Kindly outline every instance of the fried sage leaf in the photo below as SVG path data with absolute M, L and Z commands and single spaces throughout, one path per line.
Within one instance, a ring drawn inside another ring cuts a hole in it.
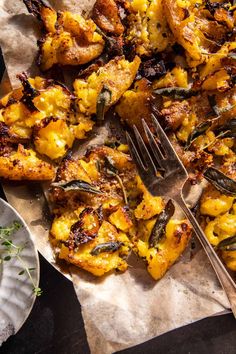
M 236 60 L 236 53 L 231 52 L 231 53 L 228 54 L 228 57 L 232 59 Z
M 105 110 L 106 107 L 108 107 L 111 101 L 112 93 L 110 89 L 105 85 L 103 85 L 102 89 L 98 96 L 96 108 L 96 113 L 98 121 L 99 120 L 104 120 Z
M 220 127 L 215 130 L 216 135 L 222 134 L 221 135 L 221 137 L 227 138 L 232 137 L 236 137 L 236 118 L 229 120 L 225 125 L 224 125 Z
M 176 99 L 182 99 L 189 98 L 198 94 L 198 91 L 194 91 L 190 89 L 186 88 L 174 87 L 167 87 L 169 88 L 165 88 L 157 89 L 153 90 L 153 93 L 158 95 L 169 96 Z
M 118 174 L 118 170 L 117 169 L 114 165 L 113 160 L 108 156 L 106 156 L 104 160 L 105 161 L 105 165 L 104 165 L 106 173 L 107 174 L 113 176 Z
M 122 242 L 108 242 L 106 243 L 100 244 L 94 247 L 92 251 L 91 252 L 92 255 L 98 255 L 103 252 L 108 252 L 112 253 L 118 250 L 123 244 Z
M 203 134 L 211 127 L 212 123 L 212 122 L 208 120 L 204 122 L 195 127 L 195 128 L 189 136 L 187 141 L 186 143 L 185 150 L 189 149 L 189 148 L 195 139 L 196 139 Z
M 236 181 L 232 179 L 227 176 L 222 172 L 212 167 L 209 167 L 204 173 L 204 177 L 221 192 L 229 195 L 236 196 Z
M 157 248 L 158 243 L 162 238 L 164 234 L 165 230 L 165 228 L 170 219 L 173 215 L 175 211 L 175 207 L 172 201 L 170 200 L 169 200 L 166 205 L 165 209 L 158 215 L 156 222 L 152 230 L 149 240 L 149 246 L 150 248 L 153 247 Z
M 119 183 L 122 190 L 125 204 L 128 204 L 128 201 L 126 191 L 123 183 L 121 178 L 120 177 L 118 173 L 119 172 L 117 168 L 114 166 L 113 161 L 108 155 L 106 158 L 105 156 L 105 171 L 108 176 L 112 176 L 116 178 Z
M 208 100 L 211 107 L 212 111 L 216 117 L 220 117 L 222 114 L 227 112 L 233 109 L 236 105 L 236 104 L 231 105 L 231 104 L 224 108 L 219 108 L 217 105 L 216 99 L 216 95 L 208 95 Z
M 221 250 L 228 251 L 235 251 L 236 249 L 236 236 L 231 236 L 233 237 L 230 237 L 221 241 L 218 245 L 217 248 Z
M 73 181 L 62 183 L 54 183 L 50 184 L 54 187 L 57 187 L 62 189 L 66 191 L 69 191 L 76 190 L 90 193 L 97 194 L 104 194 L 99 190 L 97 189 L 87 182 L 80 180 L 71 180 Z

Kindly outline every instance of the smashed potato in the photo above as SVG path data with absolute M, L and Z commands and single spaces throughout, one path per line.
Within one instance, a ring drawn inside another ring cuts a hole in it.
M 95 275 L 100 276 L 114 269 L 124 272 L 127 268 L 127 258 L 131 250 L 147 262 L 149 274 L 155 279 L 161 278 L 169 268 L 178 258 L 185 248 L 191 233 L 191 229 L 185 220 L 177 220 L 171 219 L 163 229 L 159 240 L 152 245 L 150 239 L 159 215 L 165 212 L 165 201 L 160 197 L 152 197 L 148 192 L 138 176 L 128 154 L 105 146 L 100 146 L 89 151 L 84 158 L 75 160 L 70 158 L 64 160 L 59 168 L 56 179 L 56 183 L 52 184 L 51 194 L 51 200 L 55 207 L 55 218 L 52 225 L 51 232 L 52 244 L 59 248 L 59 257 L 66 260 Z M 143 230 L 145 222 L 148 231 Z
M 21 86 L 1 99 L 0 104 L 0 177 L 15 180 L 52 180 L 49 193 L 54 219 L 50 232 L 50 239 L 59 257 L 99 277 L 114 270 L 125 271 L 128 266 L 128 256 L 132 251 L 145 262 L 148 271 L 155 280 L 160 279 L 176 261 L 184 250 L 191 236 L 191 228 L 187 220 L 178 218 L 173 202 L 160 196 L 152 196 L 145 187 L 138 175 L 121 131 L 115 131 L 117 122 L 113 121 L 109 138 L 103 145 L 90 147 L 85 154 L 77 154 L 78 140 L 84 139 L 96 124 L 101 125 L 106 117 L 105 126 L 113 120 L 120 118 L 122 124 L 129 130 L 135 125 L 146 140 L 142 122 L 143 118 L 154 131 L 152 116 L 156 116 L 190 175 L 191 184 L 198 183 L 204 178 L 209 182 L 201 198 L 199 212 L 206 235 L 227 266 L 232 270 L 236 270 L 235 206 L 236 190 L 236 118 L 236 67 L 235 6 L 232 2 L 204 0 L 96 0 L 89 17 L 67 11 L 57 12 L 40 0 L 23 0 L 29 10 L 42 24 L 43 36 L 39 42 L 39 67 L 49 75 L 54 75 L 54 69 L 61 71 L 61 77 L 70 75 L 73 92 L 59 82 L 39 77 L 29 78 L 23 73 L 19 75 Z
M 101 68 L 96 72 L 92 73 L 86 80 L 80 79 L 75 80 L 74 85 L 75 92 L 79 108 L 82 113 L 88 115 L 95 114 L 97 110 L 97 104 L 100 92 L 105 87 L 110 93 L 110 97 L 109 102 L 106 106 L 107 108 L 117 102 L 122 95 L 132 84 L 138 70 L 140 63 L 140 59 L 136 56 L 132 62 L 127 61 L 123 58 L 118 57 L 108 62 L 105 66 Z
M 55 175 L 55 171 L 54 166 L 50 164 L 39 158 L 36 154 L 32 149 L 25 149 L 21 144 L 16 151 L 10 149 L 7 153 L 0 154 L 0 176 L 6 179 L 15 180 L 37 180 L 41 181 L 46 180 L 52 180 Z
M 40 51 L 39 58 L 39 64 L 42 71 L 46 71 L 56 64 L 63 65 L 71 65 L 75 66 L 87 63 L 98 57 L 102 53 L 104 46 L 104 41 L 101 35 L 97 32 L 95 23 L 91 19 L 85 20 L 80 14 L 73 14 L 68 11 L 58 13 L 44 4 L 41 0 L 23 0 L 29 11 L 42 21 L 47 32 L 45 36 L 39 40 Z

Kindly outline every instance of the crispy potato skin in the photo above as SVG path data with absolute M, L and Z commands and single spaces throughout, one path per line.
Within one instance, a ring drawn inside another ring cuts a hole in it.
M 119 11 L 116 2 L 113 0 L 97 0 L 93 8 L 92 14 L 92 18 L 97 25 L 104 31 L 115 35 L 119 35 L 123 34 L 124 30 L 124 26 L 122 25 L 121 20 L 119 15 Z
M 0 156 L 0 177 L 7 179 L 14 180 L 37 180 L 41 181 L 46 180 L 52 180 L 55 175 L 55 171 L 53 166 L 37 157 L 34 151 L 30 149 L 26 149 L 20 144 L 17 151 L 12 151 L 9 155 L 5 156 Z

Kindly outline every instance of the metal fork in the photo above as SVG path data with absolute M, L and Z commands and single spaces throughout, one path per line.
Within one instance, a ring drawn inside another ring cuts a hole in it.
M 131 154 L 137 168 L 139 174 L 144 184 L 150 193 L 154 196 L 164 196 L 173 199 L 181 208 L 190 222 L 215 271 L 222 286 L 229 300 L 233 314 L 236 319 L 236 285 L 212 247 L 194 216 L 186 204 L 183 198 L 183 187 L 188 178 L 188 174 L 186 170 L 156 118 L 152 115 L 153 124 L 162 149 L 158 145 L 154 136 L 144 120 L 142 120 L 144 129 L 151 151 L 159 165 L 157 168 L 137 128 L 134 126 L 135 141 L 127 132 L 127 139 Z M 163 176 L 157 176 L 157 172 L 161 170 L 164 172 Z

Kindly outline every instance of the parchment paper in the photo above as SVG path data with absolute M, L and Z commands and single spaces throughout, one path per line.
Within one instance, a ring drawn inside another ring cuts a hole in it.
M 175 264 L 163 279 L 158 282 L 153 281 L 148 274 L 143 263 L 133 255 L 129 261 L 130 266 L 127 272 L 121 275 L 114 274 L 106 277 L 96 278 L 71 266 L 70 271 L 76 293 L 80 302 L 89 344 L 92 353 L 107 354 L 141 343 L 161 334 L 176 328 L 212 315 L 221 313 L 229 308 L 229 303 L 211 267 L 205 254 L 197 243 L 193 259 L 189 259 L 188 255 Z M 25 70 L 29 75 L 34 75 L 39 72 L 34 62 L 37 51 L 36 41 L 39 37 L 39 26 L 36 20 L 28 14 L 21 0 L 0 0 L 0 27 L 1 35 L 0 42 L 12 87 L 18 85 L 15 75 Z M 43 189 L 37 184 L 27 184 L 27 185 L 7 183 L 4 188 L 8 200 L 21 214 L 31 229 L 37 248 L 46 259 L 68 276 L 68 272 L 55 262 L 53 252 L 48 241 L 48 229 L 50 225 Z M 94 1 L 66 1 L 50 1 L 50 5 L 55 5 L 57 9 L 68 9 L 79 12 L 84 10 L 88 12 Z

